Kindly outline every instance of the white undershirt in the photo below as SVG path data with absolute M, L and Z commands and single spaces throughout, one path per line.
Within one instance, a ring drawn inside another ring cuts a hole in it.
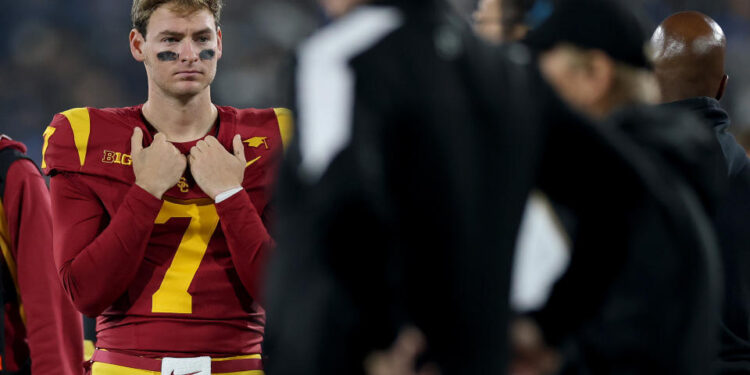
M 215 197 L 215 204 L 218 204 L 227 199 L 231 197 L 237 193 L 243 190 L 243 188 L 241 187 L 237 187 L 226 191 L 219 194 Z

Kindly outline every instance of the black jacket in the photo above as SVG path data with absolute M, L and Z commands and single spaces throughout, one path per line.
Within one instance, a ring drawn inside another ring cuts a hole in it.
M 509 280 L 512 251 L 526 196 L 534 183 L 546 134 L 534 112 L 520 110 L 529 106 L 525 81 L 529 77 L 528 52 L 518 51 L 520 63 L 512 62 L 475 39 L 460 21 L 438 9 L 425 10 L 418 18 L 403 10 L 404 24 L 349 61 L 355 80 L 351 141 L 333 160 L 319 179 L 310 184 L 299 172 L 303 159 L 299 137 L 290 148 L 281 172 L 278 196 L 278 249 L 270 271 L 266 344 L 268 374 L 361 374 L 363 358 L 373 350 L 389 346 L 401 324 L 416 324 L 425 334 L 430 344 L 431 359 L 439 363 L 445 374 L 503 373 L 507 367 L 507 340 Z M 299 118 L 307 115 L 298 109 Z
M 722 252 L 725 286 L 721 327 L 719 362 L 719 374 L 750 374 L 750 232 L 746 223 L 750 215 L 750 169 L 745 151 L 728 131 L 730 124 L 729 116 L 721 107 L 718 101 L 712 98 L 700 97 L 668 104 L 669 106 L 685 108 L 699 115 L 714 132 L 723 152 L 725 167 L 721 169 L 728 178 L 728 190 L 719 206 L 715 221 L 716 232 Z
M 728 113 L 724 110 L 716 99 L 707 97 L 698 97 L 666 104 L 665 107 L 671 107 L 680 108 L 691 111 L 704 120 L 707 125 L 712 129 L 720 146 L 726 161 L 729 176 L 734 177 L 739 175 L 748 166 L 748 158 L 743 147 L 739 145 L 734 137 L 728 130 L 731 123 Z
M 695 341 L 711 341 L 688 317 L 709 315 L 714 276 L 710 260 L 711 244 L 695 235 L 702 214 L 699 207 L 686 212 L 682 194 L 674 195 L 673 187 L 684 188 L 677 178 L 668 178 L 616 131 L 594 127 L 567 111 L 540 80 L 526 48 L 515 45 L 497 50 L 477 40 L 468 28 L 440 6 L 401 12 L 403 23 L 346 61 L 354 81 L 348 139 L 319 176 L 310 177 L 304 168 L 311 154 L 304 153 L 307 103 L 298 97 L 299 131 L 281 171 L 278 195 L 278 248 L 269 273 L 266 350 L 268 374 L 360 374 L 365 354 L 390 344 L 400 326 L 413 323 L 425 333 L 429 344 L 428 359 L 437 362 L 444 374 L 503 374 L 508 369 L 509 280 L 515 239 L 527 195 L 536 184 L 550 196 L 568 205 L 583 224 L 609 222 L 592 229 L 579 246 L 593 250 L 611 246 L 609 255 L 599 251 L 599 257 L 623 258 L 632 243 L 649 250 L 684 248 L 680 265 L 663 274 L 670 287 L 687 272 L 694 277 L 676 293 L 672 319 L 682 322 L 686 333 L 665 337 L 662 363 L 680 368 L 692 366 L 701 374 L 703 355 L 688 360 L 679 349 L 695 349 Z M 612 269 L 591 273 L 590 261 L 573 261 L 570 271 L 607 290 Z M 656 213 L 642 232 L 634 231 L 633 222 L 641 211 Z M 604 293 L 600 291 L 581 310 L 585 315 L 597 313 Z M 567 326 L 578 327 L 578 317 Z M 573 295 L 560 292 L 563 301 Z M 305 71 L 303 56 L 298 71 Z M 661 262 L 653 271 L 661 273 Z
M 705 211 L 713 211 L 722 187 L 717 181 L 720 151 L 709 132 L 693 117 L 682 112 L 660 108 L 636 107 L 614 114 L 602 126 L 620 130 L 629 148 L 629 158 L 639 167 L 652 191 L 669 201 L 667 210 L 654 204 L 650 199 L 634 199 L 629 210 L 617 202 L 633 192 L 627 186 L 612 191 L 610 203 L 579 218 L 577 237 L 569 270 L 556 285 L 548 303 L 543 310 L 533 315 L 540 322 L 548 340 L 560 347 L 565 359 L 563 374 L 711 374 L 711 359 L 717 348 L 715 333 L 718 326 L 719 261 L 713 232 Z M 682 227 L 684 239 L 666 237 L 677 226 Z M 627 212 L 624 218 L 615 212 Z M 625 240 L 614 241 L 615 236 Z

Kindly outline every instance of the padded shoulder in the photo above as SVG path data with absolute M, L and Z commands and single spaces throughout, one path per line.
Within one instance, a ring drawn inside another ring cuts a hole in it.
M 127 181 L 132 179 L 132 162 L 129 157 L 130 149 L 130 140 L 134 127 L 143 125 L 139 124 L 137 107 L 107 109 L 77 108 L 56 114 L 44 133 L 42 168 L 46 175 L 52 175 L 59 172 L 74 172 L 97 175 L 103 175 Z
M 289 110 L 281 108 L 257 109 L 237 109 L 229 107 L 219 107 L 222 117 L 222 127 L 218 138 L 228 150 L 232 150 L 232 140 L 238 133 L 242 141 L 247 165 L 243 186 L 249 191 L 266 191 L 275 181 L 276 171 L 283 155 L 284 150 L 291 140 L 293 131 L 292 114 Z
M 247 146 L 258 147 L 253 145 L 258 142 L 257 138 L 266 136 L 267 140 L 286 148 L 291 141 L 293 130 L 293 116 L 290 110 L 282 108 L 254 109 L 240 109 L 236 110 L 236 132 L 242 136 L 244 141 L 256 138 L 256 140 L 250 141 Z

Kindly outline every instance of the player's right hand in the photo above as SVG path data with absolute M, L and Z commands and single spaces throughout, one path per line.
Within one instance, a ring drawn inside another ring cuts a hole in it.
M 543 337 L 541 329 L 531 318 L 521 317 L 515 319 L 512 323 L 510 332 L 510 336 L 514 354 L 509 373 L 512 375 L 538 375 L 555 374 L 559 373 L 562 362 L 560 353 L 555 349 L 547 346 Z
M 439 375 L 441 373 L 435 364 L 430 363 L 423 365 L 417 371 L 417 364 L 419 357 L 426 349 L 426 340 L 421 331 L 414 327 L 407 327 L 402 330 L 391 347 L 383 351 L 376 351 L 371 353 L 366 357 L 364 365 L 367 375 Z
M 142 142 L 143 134 L 141 128 L 135 128 L 131 140 L 131 154 L 136 184 L 157 198 L 161 199 L 164 193 L 179 182 L 187 166 L 186 158 L 175 146 L 168 142 L 164 134 L 158 133 L 154 136 L 154 140 L 149 147 L 143 148 Z

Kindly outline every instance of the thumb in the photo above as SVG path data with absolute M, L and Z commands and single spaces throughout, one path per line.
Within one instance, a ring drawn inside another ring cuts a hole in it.
M 131 138 L 131 156 L 133 156 L 143 150 L 142 142 L 143 140 L 143 133 L 141 129 L 137 127 L 136 127 Z
M 238 134 L 234 136 L 233 143 L 234 154 L 237 159 L 241 161 L 243 165 L 246 163 L 244 148 L 241 140 L 241 136 Z

